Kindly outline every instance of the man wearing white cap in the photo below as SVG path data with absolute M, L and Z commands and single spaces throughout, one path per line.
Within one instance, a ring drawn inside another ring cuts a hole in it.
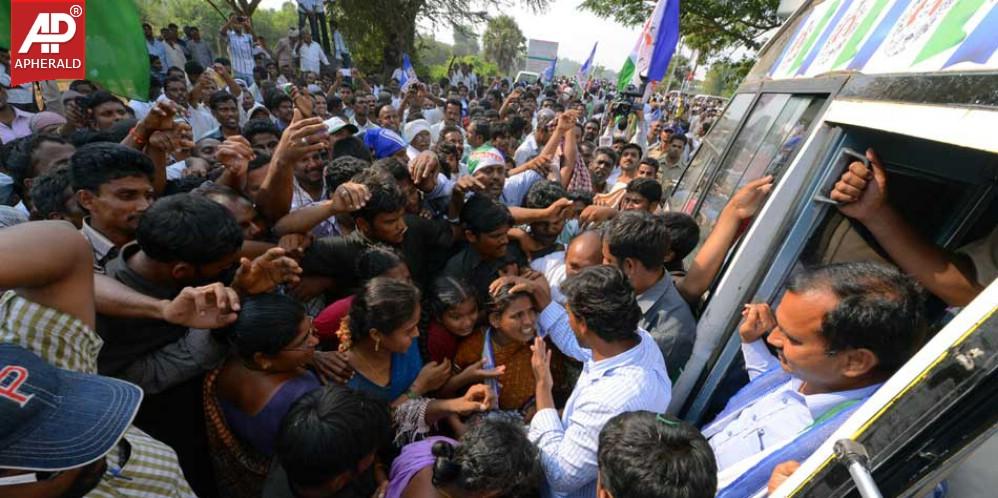
M 409 160 L 415 159 L 420 153 L 429 149 L 431 138 L 431 128 L 429 122 L 424 119 L 416 119 L 405 124 L 403 136 L 408 146 L 407 153 Z

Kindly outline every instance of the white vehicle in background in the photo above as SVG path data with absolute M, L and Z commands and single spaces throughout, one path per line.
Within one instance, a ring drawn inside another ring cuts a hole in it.
M 538 81 L 540 77 L 540 74 L 534 72 L 524 71 L 519 71 L 516 77 L 513 84 L 532 84 Z

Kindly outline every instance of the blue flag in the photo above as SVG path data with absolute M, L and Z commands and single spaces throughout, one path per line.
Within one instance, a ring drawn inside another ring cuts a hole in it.
M 419 81 L 415 71 L 407 54 L 403 54 L 402 67 L 402 73 L 400 83 L 400 87 L 403 92 L 405 92 L 410 84 L 414 83 Z
M 542 76 L 542 81 L 549 82 L 553 80 L 555 75 L 555 71 L 557 59 L 552 59 L 550 65 L 545 71 Z
M 654 31 L 654 48 L 649 63 L 647 73 L 647 81 L 661 81 L 665 75 L 679 39 L 679 24 L 680 0 L 660 0 L 653 14 L 652 24 L 656 25 Z
M 594 45 L 586 61 L 580 68 L 576 76 L 577 81 L 580 83 L 584 83 L 587 79 L 591 70 L 595 52 L 598 44 L 598 40 Z

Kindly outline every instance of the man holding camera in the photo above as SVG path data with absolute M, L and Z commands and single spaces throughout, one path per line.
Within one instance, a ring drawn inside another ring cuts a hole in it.
M 255 66 L 254 55 L 254 40 L 255 36 L 249 18 L 240 14 L 233 14 L 220 30 L 220 35 L 228 40 L 229 48 L 229 57 L 235 77 L 249 83 L 253 81 L 253 70 Z

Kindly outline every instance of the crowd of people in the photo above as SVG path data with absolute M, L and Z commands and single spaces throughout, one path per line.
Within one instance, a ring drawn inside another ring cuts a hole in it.
M 730 199 L 709 234 L 664 203 L 718 113 L 717 103 L 698 105 L 681 96 L 655 96 L 646 105 L 599 82 L 514 83 L 457 65 L 446 79 L 425 83 L 393 74 L 369 77 L 350 66 L 349 53 L 328 20 L 308 8 L 271 51 L 244 17 L 232 16 L 220 31 L 229 53 L 215 58 L 195 28 L 144 25 L 152 75 L 147 101 L 127 101 L 86 80 L 14 87 L 0 74 L 0 211 L 1 229 L 0 310 L 0 492 L 3 496 L 446 497 L 712 497 L 722 472 L 764 476 L 743 486 L 778 485 L 821 441 L 821 429 L 839 423 L 908 359 L 926 339 L 923 286 L 955 304 L 964 304 L 994 276 L 977 258 L 977 273 L 957 272 L 944 288 L 902 264 L 844 263 L 809 268 L 794 276 L 778 306 L 746 304 L 739 330 L 749 382 L 708 425 L 697 428 L 668 413 L 672 386 L 693 351 L 700 303 L 746 223 L 758 213 L 774 183 L 771 176 L 750 181 Z M 884 174 L 854 162 L 833 193 L 844 214 L 861 219 L 884 206 Z

